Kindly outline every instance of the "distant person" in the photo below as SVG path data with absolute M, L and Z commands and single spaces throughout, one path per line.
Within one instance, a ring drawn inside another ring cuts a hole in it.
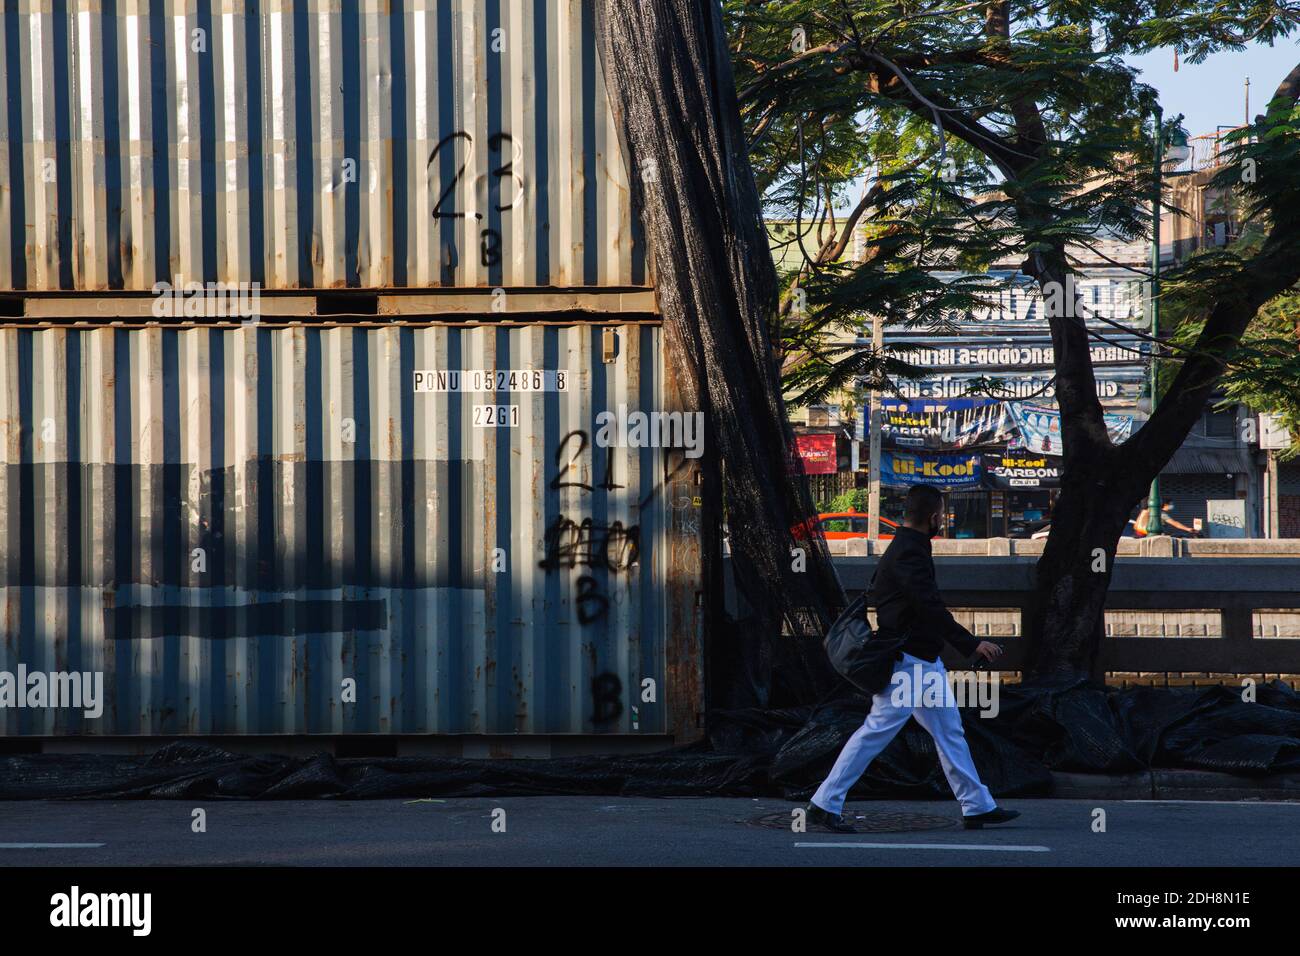
M 945 640 L 962 653 L 993 661 L 1003 652 L 997 644 L 978 640 L 952 618 L 937 589 L 930 540 L 939 533 L 944 502 L 940 490 L 930 485 L 910 487 L 904 503 L 904 519 L 880 561 L 870 594 L 870 605 L 876 608 L 880 637 L 908 637 L 894 666 L 894 681 L 903 670 L 909 683 L 919 677 L 923 684 L 936 680 L 945 691 L 940 702 L 927 702 L 920 688 L 903 685 L 902 704 L 894 699 L 900 685 L 893 682 L 873 697 L 872 708 L 862 726 L 848 739 L 830 773 L 813 796 L 806 812 L 808 822 L 839 832 L 854 832 L 854 827 L 841 816 L 847 794 L 873 760 L 885 748 L 912 715 L 934 739 L 944 773 L 961 807 L 967 829 L 1006 822 L 1020 814 L 999 808 L 978 775 L 965 740 L 960 715 L 947 682 L 946 671 L 939 655 Z
M 1178 521 L 1172 517 L 1173 505 L 1172 501 L 1164 500 L 1161 509 L 1161 529 L 1172 528 L 1190 536 L 1198 536 L 1198 531 Z M 1135 519 L 1131 519 L 1128 524 L 1132 526 L 1134 537 L 1144 537 L 1149 535 L 1150 515 L 1150 510 L 1148 506 L 1144 506 Z

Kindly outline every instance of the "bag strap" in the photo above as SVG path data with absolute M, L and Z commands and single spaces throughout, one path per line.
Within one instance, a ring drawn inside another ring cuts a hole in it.
M 872 606 L 870 598 L 879 568 L 879 564 L 873 572 L 867 588 L 860 594 L 858 600 L 862 601 L 862 608 L 864 616 L 868 608 Z
M 875 580 L 879 570 L 879 562 L 873 573 L 866 589 L 862 592 L 854 600 L 849 602 L 850 607 L 860 601 L 863 603 L 864 611 L 869 604 L 869 596 L 874 587 Z M 843 590 L 843 585 L 841 580 L 841 587 Z M 834 569 L 832 564 L 832 571 Z

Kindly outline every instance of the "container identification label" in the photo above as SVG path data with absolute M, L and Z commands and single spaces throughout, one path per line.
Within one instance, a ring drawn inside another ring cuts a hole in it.
M 486 428 L 491 427 L 518 427 L 520 422 L 519 405 L 474 405 L 473 410 L 473 421 L 474 427 Z
M 414 372 L 414 392 L 500 392 L 517 393 L 540 392 L 568 392 L 569 378 L 568 369 L 516 369 L 509 370 L 427 370 Z

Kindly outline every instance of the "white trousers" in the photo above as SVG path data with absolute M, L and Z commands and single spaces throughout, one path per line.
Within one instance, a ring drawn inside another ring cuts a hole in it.
M 864 723 L 847 741 L 828 776 L 813 796 L 812 802 L 821 809 L 837 815 L 842 812 L 846 796 L 874 758 L 889 744 L 911 715 L 933 737 L 946 778 L 966 817 L 990 811 L 997 806 L 988 789 L 983 784 L 974 765 L 965 739 L 959 711 L 948 687 L 946 670 L 941 660 L 928 662 L 904 653 L 895 666 L 891 684 L 874 696 L 872 708 Z M 936 681 L 941 685 L 941 692 L 924 693 L 927 688 L 934 690 Z

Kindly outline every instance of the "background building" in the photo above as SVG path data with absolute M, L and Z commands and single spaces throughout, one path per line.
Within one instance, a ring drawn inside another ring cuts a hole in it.
M 1059 451 L 1032 440 L 1025 426 L 1034 416 L 1048 420 L 1055 407 L 1051 342 L 1041 294 L 1012 258 L 987 273 L 991 300 L 986 308 L 948 315 L 942 332 L 898 326 L 884 329 L 885 344 L 905 350 L 898 355 L 928 372 L 919 382 L 900 381 L 892 394 L 882 396 L 882 515 L 897 517 L 902 489 L 918 480 L 928 480 L 949 488 L 949 537 L 1030 536 L 1049 524 L 1060 464 Z M 1260 428 L 1245 426 L 1254 415 L 1241 405 L 1218 409 L 1221 393 L 1208 402 L 1203 416 L 1160 474 L 1160 496 L 1172 503 L 1174 518 L 1212 537 L 1300 535 L 1300 464 L 1279 463 L 1276 482 L 1278 520 L 1267 528 L 1267 452 L 1259 447 Z M 1113 238 L 1099 240 L 1093 249 L 1071 249 L 1080 271 L 1076 286 L 1091 332 L 1099 397 L 1120 439 L 1140 427 L 1150 410 L 1148 342 L 1115 326 L 1149 331 L 1145 282 L 1152 256 L 1150 243 Z M 1230 197 L 1210 184 L 1224 148 L 1221 134 L 1196 138 L 1185 169 L 1167 170 L 1168 201 L 1179 210 L 1162 212 L 1161 269 L 1168 270 L 1203 248 L 1232 242 L 1240 228 Z M 960 433 L 960 417 L 976 414 L 974 407 L 1003 407 L 1004 431 L 984 431 L 978 441 Z M 909 415 L 941 432 L 930 441 L 910 447 L 898 429 Z M 957 423 L 957 431 L 945 437 L 940 429 L 945 418 Z M 866 453 L 859 457 L 858 484 L 865 484 Z M 869 325 L 861 330 L 859 344 L 870 344 Z M 937 272 L 944 281 L 957 280 L 959 273 Z M 888 411 L 902 417 L 890 424 Z

